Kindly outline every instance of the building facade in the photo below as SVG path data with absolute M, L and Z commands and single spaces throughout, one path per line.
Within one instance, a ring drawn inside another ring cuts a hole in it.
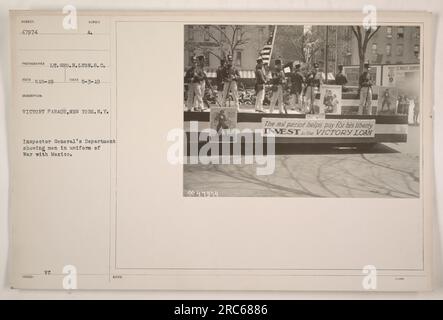
M 382 26 L 374 35 L 370 40 L 367 47 L 366 56 L 366 60 L 373 64 L 416 64 L 420 63 L 420 27 L 410 26 Z M 355 65 L 359 65 L 359 60 L 357 40 L 353 36 L 352 41 L 352 55 L 351 64 Z
M 186 70 L 191 64 L 191 57 L 204 54 L 208 71 L 213 76 L 222 59 L 229 54 L 233 55 L 234 64 L 245 77 L 253 77 L 253 73 L 259 53 L 269 38 L 274 26 L 266 25 L 186 25 L 184 29 L 185 44 L 184 49 L 184 65 Z M 292 25 L 290 26 L 278 26 L 275 37 L 272 59 L 281 58 L 285 63 L 297 60 L 303 63 L 311 64 L 313 62 L 319 63 L 321 70 L 325 71 L 327 61 L 328 74 L 336 74 L 338 65 L 351 66 L 360 64 L 358 50 L 358 44 L 350 26 L 310 26 Z M 420 55 L 420 28 L 413 26 L 382 26 L 369 41 L 366 52 L 365 60 L 374 65 L 418 64 Z
M 206 62 L 206 67 L 210 70 L 215 70 L 220 64 L 220 60 L 230 54 L 233 56 L 234 65 L 240 70 L 249 71 L 255 69 L 256 61 L 260 51 L 268 39 L 273 27 L 264 25 L 185 25 L 184 32 L 185 45 L 184 48 L 184 63 L 185 69 L 191 65 L 191 57 L 204 54 Z

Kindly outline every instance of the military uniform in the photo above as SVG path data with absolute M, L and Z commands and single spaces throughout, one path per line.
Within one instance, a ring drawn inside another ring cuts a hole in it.
M 222 109 L 215 118 L 216 123 L 217 121 L 216 131 L 219 132 L 220 132 L 221 129 L 228 129 L 229 127 L 227 123 L 228 119 L 223 109 Z
M 369 72 L 369 64 L 365 64 L 365 69 L 367 69 L 367 71 L 365 71 L 361 74 L 359 78 L 360 96 L 360 101 L 358 113 L 360 115 L 366 114 L 371 115 L 372 113 L 372 83 L 371 76 Z
M 315 97 L 319 90 L 320 86 L 322 83 L 321 74 L 318 70 L 318 65 L 316 62 L 314 65 L 314 71 L 310 72 L 307 77 L 306 80 L 306 86 L 305 97 L 307 110 L 304 111 L 307 113 L 315 113 L 314 107 Z
M 277 60 L 276 61 L 276 68 L 274 72 L 272 72 L 272 91 L 273 91 L 270 104 L 270 113 L 273 113 L 275 105 L 278 101 L 279 110 L 280 114 L 284 112 L 283 90 L 283 84 L 284 84 L 286 80 L 284 72 L 281 68 L 281 61 Z
M 336 74 L 335 79 L 335 84 L 338 85 L 342 86 L 346 85 L 348 81 L 347 80 L 346 76 L 343 73 L 343 66 L 341 65 L 338 66 L 339 72 Z
M 204 108 L 204 103 L 206 88 L 207 76 L 204 70 L 205 63 L 205 59 L 203 55 L 197 56 L 199 72 L 203 79 L 200 81 L 199 88 L 197 96 L 197 102 L 198 104 L 197 109 L 201 112 Z
M 255 86 L 256 97 L 255 106 L 255 110 L 259 112 L 263 112 L 263 102 L 265 94 L 265 89 L 266 79 L 265 72 L 264 68 L 262 64 L 262 59 L 257 59 L 257 64 L 255 72 L 255 77 L 256 81 Z
M 202 92 L 203 88 L 202 89 L 202 85 L 206 80 L 206 75 L 203 70 L 196 62 L 195 58 L 193 58 L 194 65 L 186 72 L 185 76 L 185 80 L 188 84 L 187 99 L 187 110 L 194 110 L 203 111 L 203 96 L 204 92 Z
M 226 105 L 226 101 L 229 97 L 229 94 L 232 94 L 234 101 L 234 105 L 239 111 L 239 100 L 237 82 L 240 77 L 239 71 L 232 65 L 232 56 L 228 56 L 228 63 L 225 67 L 223 71 L 223 97 L 222 106 L 225 107 Z
M 290 74 L 290 84 L 291 104 L 292 110 L 295 110 L 297 106 L 300 106 L 301 100 L 301 96 L 305 80 L 304 77 L 300 71 L 300 66 L 301 65 L 297 64 L 293 73 Z
M 217 94 L 217 98 L 220 105 L 222 105 L 223 97 L 223 74 L 225 66 L 225 61 L 223 60 L 221 60 L 221 65 L 217 68 L 216 72 L 216 76 Z
M 195 57 L 192 58 L 193 66 L 188 69 L 185 75 L 185 77 L 184 82 L 188 84 L 187 90 L 187 94 L 186 109 L 191 111 L 194 107 L 195 93 L 197 89 L 196 88 L 196 82 L 194 82 L 194 78 L 196 74 L 197 67 L 196 65 L 196 61 Z

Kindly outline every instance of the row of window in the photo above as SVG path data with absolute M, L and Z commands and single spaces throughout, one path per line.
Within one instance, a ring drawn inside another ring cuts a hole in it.
M 395 27 L 396 29 L 396 38 L 399 39 L 404 39 L 405 33 L 404 27 L 402 26 L 397 26 L 399 27 Z M 203 28 L 204 30 L 203 35 L 204 41 L 210 41 L 210 27 L 208 26 L 204 26 Z M 386 37 L 390 39 L 394 38 L 393 37 L 394 32 L 394 27 L 389 26 L 387 27 L 386 28 Z M 195 28 L 192 26 L 188 26 L 188 40 L 194 40 L 194 36 Z M 220 26 L 220 39 L 222 39 L 223 35 L 222 33 L 227 31 L 225 26 Z M 415 34 L 415 38 L 418 39 L 420 38 L 420 27 L 416 27 Z M 262 28 L 259 28 L 259 35 L 262 37 L 264 34 L 264 27 L 260 27 Z M 241 32 L 238 32 L 236 36 L 240 37 Z M 349 32 L 349 29 L 345 30 Z
M 397 27 L 396 28 L 396 38 L 402 40 L 400 39 L 404 39 L 405 33 L 404 27 L 400 26 L 399 26 Z M 393 28 L 395 27 L 389 26 L 387 27 L 386 28 L 386 37 L 390 39 L 394 38 L 393 37 Z M 420 38 L 420 27 L 416 27 L 415 32 L 415 38 L 418 39 Z
M 398 56 L 403 56 L 404 54 L 404 45 L 402 44 L 397 44 L 396 47 L 396 53 L 394 53 Z M 385 48 L 387 57 L 392 55 L 392 44 L 386 44 L 386 48 Z M 377 45 L 376 43 L 373 43 L 371 47 L 371 50 L 373 55 L 378 54 Z M 418 44 L 417 44 L 415 45 L 414 46 L 414 55 L 418 58 L 419 56 L 420 48 Z

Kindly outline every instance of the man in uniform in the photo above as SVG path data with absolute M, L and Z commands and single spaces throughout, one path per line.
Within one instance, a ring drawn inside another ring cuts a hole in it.
M 314 107 L 315 97 L 317 93 L 319 90 L 320 86 L 323 82 L 321 77 L 321 73 L 319 71 L 319 67 L 318 63 L 314 63 L 313 65 L 313 69 L 308 75 L 306 79 L 306 85 L 305 98 L 307 108 L 306 113 L 309 113 L 314 114 L 315 112 Z
M 197 59 L 194 56 L 192 59 L 192 67 L 187 71 L 185 76 L 185 80 L 188 84 L 188 89 L 187 108 L 188 110 L 197 111 L 203 111 L 203 95 L 202 88 L 206 78 L 206 75 L 203 70 L 198 63 Z
M 220 62 L 220 66 L 217 68 L 216 73 L 217 94 L 217 98 L 220 105 L 222 105 L 223 97 L 223 74 L 226 63 L 225 59 L 221 59 Z
M 258 58 L 255 72 L 255 76 L 256 80 L 255 87 L 256 96 L 255 109 L 256 112 L 263 112 L 263 102 L 265 94 L 265 89 L 266 79 L 264 67 L 262 58 Z
M 295 66 L 294 71 L 290 74 L 289 81 L 290 79 L 290 84 L 291 104 L 292 110 L 295 110 L 297 106 L 300 106 L 301 100 L 301 94 L 303 89 L 304 79 L 303 75 L 300 71 L 300 65 L 298 62 Z
M 360 101 L 358 113 L 360 115 L 366 114 L 371 115 L 372 113 L 372 82 L 370 72 L 370 68 L 369 63 L 364 63 L 364 72 L 360 75 L 359 79 L 360 97 Z
M 197 57 L 198 63 L 198 67 L 200 72 L 203 76 L 203 80 L 201 82 L 200 87 L 199 94 L 197 98 L 198 102 L 201 100 L 201 107 L 199 107 L 200 112 L 201 111 L 205 109 L 204 104 L 205 100 L 206 86 L 206 82 L 208 81 L 207 76 L 204 70 L 205 68 L 205 59 L 204 55 L 201 55 Z M 207 105 L 208 104 L 209 107 L 209 105 L 206 100 Z
M 282 69 L 282 61 L 279 59 L 275 59 L 275 68 L 272 74 L 272 94 L 270 106 L 270 113 L 273 113 L 275 106 L 278 100 L 279 112 L 284 114 L 283 87 L 283 86 L 286 81 L 285 75 Z
M 186 110 L 188 111 L 192 111 L 194 107 L 195 94 L 196 90 L 196 86 L 194 80 L 194 76 L 196 75 L 197 69 L 197 61 L 196 56 L 192 57 L 192 65 L 187 71 L 185 75 L 185 78 L 184 82 L 188 85 L 187 89 L 187 93 Z
M 240 111 L 239 104 L 239 100 L 237 82 L 240 78 L 239 71 L 233 66 L 233 62 L 232 55 L 228 55 L 228 61 L 223 73 L 223 97 L 222 106 L 225 107 L 226 105 L 226 101 L 229 97 L 230 92 L 232 94 L 234 101 L 234 107 L 236 107 L 238 111 Z
M 336 85 L 339 85 L 343 87 L 343 86 L 347 84 L 347 82 L 348 82 L 346 77 L 343 73 L 343 65 L 339 65 L 338 68 L 338 72 L 335 77 L 335 81 Z
M 228 119 L 223 109 L 221 109 L 219 113 L 216 115 L 215 120 L 217 123 L 216 129 L 217 133 L 221 134 L 220 130 L 226 129 L 230 128 L 229 127 L 228 123 L 227 125 Z

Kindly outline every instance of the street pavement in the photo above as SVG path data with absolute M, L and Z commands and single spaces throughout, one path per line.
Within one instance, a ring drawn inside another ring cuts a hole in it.
M 220 196 L 253 197 L 356 197 L 365 198 L 369 197 L 384 198 L 408 198 L 419 197 L 419 126 L 408 126 L 408 143 L 380 143 L 370 150 L 363 152 L 354 148 L 342 148 L 311 145 L 307 146 L 299 145 L 293 145 L 289 151 L 286 147 L 284 153 L 277 150 L 275 158 L 275 172 L 270 175 L 257 175 L 256 171 L 257 164 L 238 164 L 218 165 L 184 164 L 184 196 L 191 196 L 213 195 Z

